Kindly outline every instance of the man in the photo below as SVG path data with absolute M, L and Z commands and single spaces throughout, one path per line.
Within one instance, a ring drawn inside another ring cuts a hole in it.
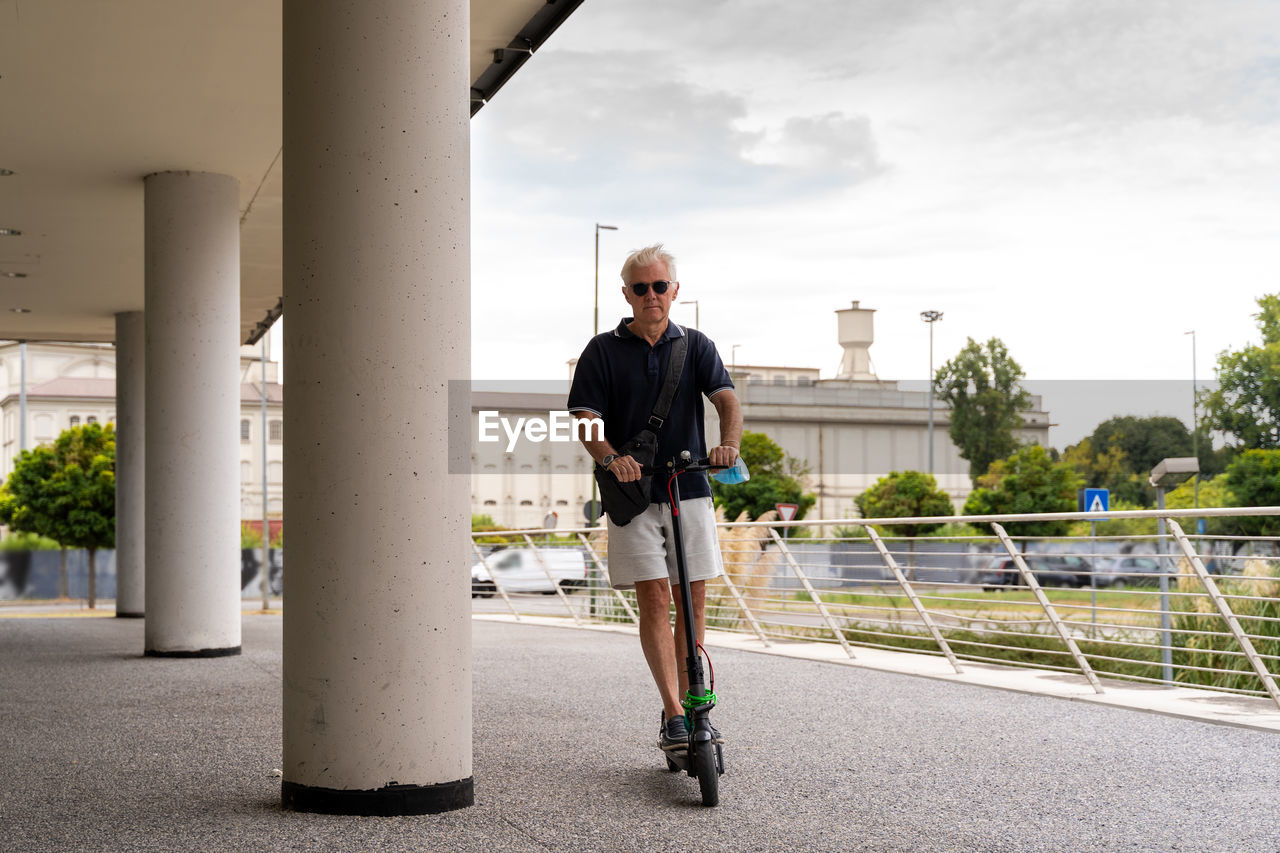
M 567 406 L 576 418 L 600 418 L 604 425 L 604 440 L 582 439 L 594 461 L 623 483 L 641 479 L 640 463 L 616 450 L 645 428 L 666 378 L 672 341 L 688 336 L 684 367 L 666 420 L 659 431 L 655 464 L 661 465 L 688 449 L 694 458 L 709 457 L 712 465 L 731 466 L 736 462 L 742 429 L 741 409 L 730 378 L 712 342 L 697 330 L 678 327 L 667 318 L 679 291 L 674 258 L 659 244 L 631 253 L 622 267 L 623 295 L 633 312 L 614 328 L 591 339 L 577 364 Z M 608 521 L 608 550 L 610 577 L 615 588 L 636 590 L 642 649 L 664 705 L 658 745 L 667 751 L 686 747 L 688 735 L 681 699 L 688 690 L 683 607 L 678 590 L 674 596 L 677 623 L 672 631 L 668 616 L 673 586 L 678 583 L 669 501 L 664 479 L 654 476 L 648 508 L 624 526 Z M 705 633 L 705 581 L 723 574 L 710 488 L 705 473 L 680 474 L 681 517 L 696 636 L 700 643 Z M 710 399 L 720 418 L 719 444 L 705 451 L 703 395 Z

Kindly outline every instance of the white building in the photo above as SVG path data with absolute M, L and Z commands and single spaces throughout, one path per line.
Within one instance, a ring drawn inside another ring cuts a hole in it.
M 22 387 L 25 361 L 26 411 L 26 449 L 53 442 L 62 431 L 70 427 L 93 422 L 107 423 L 115 421 L 115 347 L 109 344 L 83 343 L 26 343 L 25 352 L 19 342 L 0 342 L 0 381 L 4 382 L 0 404 L 0 477 L 6 480 L 22 447 Z M 241 415 L 239 423 L 240 451 L 241 518 L 253 521 L 262 520 L 263 470 L 263 441 L 265 433 L 268 513 L 274 519 L 282 516 L 283 456 L 283 397 L 278 362 L 268 359 L 266 364 L 267 420 L 265 431 L 262 421 L 262 348 L 265 344 L 241 348 Z
M 807 488 L 819 497 L 808 518 L 855 518 L 853 498 L 891 471 L 928 470 L 928 392 L 902 390 L 897 382 L 876 377 L 868 350 L 874 342 L 873 311 L 854 304 L 838 311 L 838 340 L 844 351 L 835 377 L 822 379 L 818 368 L 809 367 L 733 364 L 731 370 L 744 414 L 744 429 L 767 434 L 788 453 L 810 466 Z M 549 511 L 559 513 L 559 526 L 581 525 L 592 490 L 591 461 L 579 442 L 519 441 L 509 454 L 504 442 L 472 443 L 472 513 L 490 515 L 500 526 L 540 528 Z M 480 410 L 496 411 L 513 422 L 520 417 L 541 417 L 564 408 L 567 388 L 541 393 L 474 392 L 471 415 L 472 437 L 478 435 Z M 970 493 L 969 466 L 949 439 L 949 410 L 943 402 L 934 400 L 934 476 L 959 508 Z M 1047 443 L 1050 418 L 1035 395 L 1019 438 L 1026 443 Z M 707 404 L 706 436 L 712 442 L 719 436 L 715 409 Z

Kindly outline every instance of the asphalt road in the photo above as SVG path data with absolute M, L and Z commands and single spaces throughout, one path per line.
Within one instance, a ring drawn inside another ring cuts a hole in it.
M 142 658 L 141 621 L 113 619 L 0 619 L 0 824 L 0 850 L 216 850 L 775 851 L 1279 851 L 1280 841 L 1280 738 L 1260 732 L 835 665 L 713 648 L 720 705 L 714 715 L 728 742 L 720 808 L 701 808 L 694 780 L 668 772 L 655 746 L 658 705 L 634 636 L 482 621 L 474 624 L 476 806 L 460 812 L 416 818 L 356 818 L 286 813 L 278 807 L 280 738 L 280 617 L 246 614 L 243 656 L 199 661 Z

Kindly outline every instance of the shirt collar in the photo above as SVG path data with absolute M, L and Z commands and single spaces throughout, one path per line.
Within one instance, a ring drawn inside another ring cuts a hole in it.
M 613 332 L 614 336 L 620 338 L 631 338 L 640 339 L 628 328 L 634 317 L 625 317 L 620 320 L 618 325 Z M 668 328 L 664 336 L 667 339 L 673 339 L 681 337 L 685 335 L 684 330 L 668 318 Z

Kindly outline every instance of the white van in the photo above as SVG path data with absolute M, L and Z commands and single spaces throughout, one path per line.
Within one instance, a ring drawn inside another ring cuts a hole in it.
M 538 593 L 554 594 L 555 590 L 552 580 L 565 590 L 587 585 L 587 563 L 582 549 L 549 547 L 538 549 L 537 555 L 529 548 L 513 548 L 494 551 L 486 557 L 491 574 L 484 562 L 476 562 L 471 569 L 473 597 L 489 597 L 495 594 L 494 576 L 503 590 L 509 593 Z

